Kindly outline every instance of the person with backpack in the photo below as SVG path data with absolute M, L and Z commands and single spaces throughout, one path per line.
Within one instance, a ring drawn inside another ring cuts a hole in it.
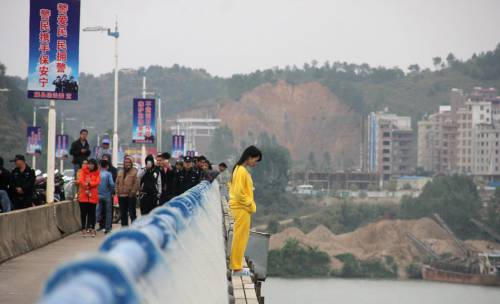
M 140 177 L 139 195 L 140 199 L 140 207 L 141 215 L 146 215 L 156 207 L 158 206 L 158 201 L 161 195 L 162 186 L 161 173 L 159 167 L 156 167 L 154 163 L 154 158 L 152 155 L 148 155 L 145 160 L 146 166 Z

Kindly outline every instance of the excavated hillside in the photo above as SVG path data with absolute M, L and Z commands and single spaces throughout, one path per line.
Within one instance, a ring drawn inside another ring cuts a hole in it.
M 319 226 L 307 234 L 296 228 L 288 228 L 279 233 L 272 235 L 270 242 L 270 249 L 281 249 L 288 239 L 296 239 L 302 244 L 307 246 L 316 247 L 322 251 L 327 252 L 332 258 L 332 268 L 337 269 L 342 268 L 342 263 L 333 257 L 345 253 L 350 253 L 360 260 L 367 260 L 373 258 L 381 258 L 385 256 L 393 256 L 399 268 L 400 276 L 405 277 L 404 269 L 414 260 L 424 258 L 424 254 L 415 247 L 406 236 L 409 232 L 422 241 L 438 254 L 450 254 L 454 256 L 461 256 L 461 252 L 449 234 L 443 228 L 430 218 L 423 218 L 416 220 L 383 220 L 363 226 L 352 232 L 338 235 L 333 234 L 329 229 L 323 226 Z M 481 240 L 466 240 L 465 244 L 470 251 L 500 250 L 500 244 Z
M 250 142 L 256 140 L 261 132 L 265 132 L 271 135 L 275 135 L 279 143 L 288 148 L 293 159 L 300 160 L 306 159 L 310 151 L 314 152 L 317 160 L 321 161 L 324 152 L 328 151 L 332 157 L 335 166 L 342 164 L 357 164 L 359 160 L 359 149 L 361 138 L 361 118 L 327 88 L 317 82 L 313 82 L 294 85 L 283 81 L 279 81 L 273 84 L 269 83 L 261 85 L 246 93 L 238 100 L 219 100 L 215 105 L 201 107 L 181 115 L 183 117 L 191 116 L 198 117 L 212 116 L 221 118 L 223 123 L 231 128 L 234 133 L 236 140 Z

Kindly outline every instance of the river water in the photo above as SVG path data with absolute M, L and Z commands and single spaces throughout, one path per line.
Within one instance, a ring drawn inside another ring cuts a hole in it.
M 289 279 L 269 278 L 264 282 L 262 292 L 265 297 L 265 304 L 293 304 L 297 303 L 314 304 L 433 304 L 493 304 L 500 303 L 500 288 L 418 281 L 365 280 L 353 279 Z

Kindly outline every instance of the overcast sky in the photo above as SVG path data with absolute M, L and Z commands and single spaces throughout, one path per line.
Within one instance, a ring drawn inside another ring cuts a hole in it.
M 81 27 L 96 25 L 112 26 L 116 15 L 118 17 L 120 36 L 119 55 L 120 67 L 134 68 L 152 65 L 170 66 L 175 63 L 196 68 L 203 68 L 214 75 L 229 76 L 235 73 L 247 73 L 255 70 L 295 64 L 299 66 L 314 59 L 322 63 L 327 60 L 390 66 L 399 66 L 405 69 L 409 64 L 417 63 L 423 66 L 431 66 L 433 56 L 445 56 L 451 51 L 459 58 L 468 58 L 474 53 L 491 50 L 500 42 L 500 0 L 251 0 L 82 0 Z M 8 74 L 26 77 L 28 62 L 28 30 L 29 0 L 0 0 L 0 62 L 6 64 Z M 80 46 L 80 72 L 99 74 L 112 71 L 113 66 L 113 40 L 104 34 L 92 33 L 81 33 Z

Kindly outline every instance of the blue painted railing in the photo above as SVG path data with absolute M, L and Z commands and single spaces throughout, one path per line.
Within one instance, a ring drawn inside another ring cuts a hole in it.
M 209 303 L 219 304 L 228 302 L 226 271 L 226 262 L 222 229 L 222 216 L 219 187 L 216 181 L 212 184 L 204 181 L 182 195 L 175 198 L 165 205 L 157 208 L 149 215 L 138 219 L 129 228 L 113 233 L 104 240 L 98 252 L 71 262 L 58 268 L 46 283 L 40 303 L 47 304 L 70 303 L 74 304 L 153 303 Z

